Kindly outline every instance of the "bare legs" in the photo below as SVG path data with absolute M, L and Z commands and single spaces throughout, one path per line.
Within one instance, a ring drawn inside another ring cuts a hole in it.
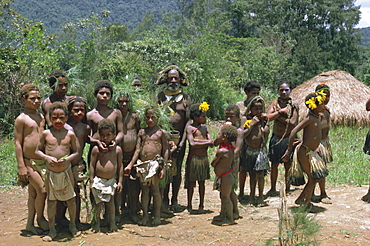
M 204 213 L 204 206 L 205 188 L 205 181 L 198 181 L 199 191 L 200 202 L 199 205 L 198 213 Z M 188 201 L 187 210 L 190 212 L 192 212 L 192 198 L 194 193 L 194 189 L 196 182 L 197 181 L 189 181 L 188 187 L 187 189 Z

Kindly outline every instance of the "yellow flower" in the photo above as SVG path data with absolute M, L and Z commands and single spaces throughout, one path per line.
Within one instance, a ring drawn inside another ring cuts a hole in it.
M 203 102 L 199 105 L 199 109 L 201 112 L 205 112 L 209 110 L 209 106 L 211 106 L 206 102 L 205 101 Z
M 309 107 L 308 108 L 312 110 L 317 108 L 316 102 L 315 101 L 315 97 L 312 97 L 312 98 L 306 101 L 305 100 L 305 104 Z
M 172 116 L 176 113 L 175 112 L 170 106 L 167 106 L 168 109 L 171 117 Z
M 247 120 L 246 122 L 245 120 L 244 127 L 245 128 L 249 128 L 252 121 L 253 120 Z
M 316 99 L 319 104 L 323 104 L 323 103 L 326 99 L 326 95 L 323 90 L 320 90 L 316 92 Z

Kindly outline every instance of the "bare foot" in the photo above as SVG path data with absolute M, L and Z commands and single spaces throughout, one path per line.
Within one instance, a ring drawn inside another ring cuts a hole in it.
M 187 210 L 190 214 L 191 213 L 193 212 L 192 207 L 193 206 L 187 206 Z
M 51 242 L 57 235 L 56 231 L 49 231 L 49 232 L 50 233 L 41 239 L 45 242 Z
M 280 193 L 278 191 L 274 190 L 269 190 L 266 194 L 267 197 L 275 197 L 280 195 Z
M 170 211 L 166 206 L 162 206 L 161 209 L 161 213 L 170 214 L 168 215 L 173 215 L 173 211 Z
M 155 226 L 157 226 L 161 224 L 161 221 L 159 217 L 155 217 L 153 221 L 152 220 L 152 225 Z
M 370 190 L 366 195 L 361 198 L 363 201 L 370 203 Z
M 214 224 L 221 226 L 226 226 L 238 224 L 234 221 L 232 220 L 226 220 L 219 222 L 215 222 Z
M 223 221 L 227 218 L 225 216 L 220 214 L 221 215 L 215 216 L 213 217 L 213 221 Z
M 314 195 L 311 197 L 311 202 L 318 203 L 321 201 L 321 197 Z
M 300 205 L 304 204 L 304 199 L 303 198 L 299 198 L 295 200 L 295 204 Z
M 264 200 L 263 196 L 260 196 L 257 201 L 257 206 L 259 207 L 263 207 L 267 206 L 267 204 Z
M 248 201 L 248 206 L 252 207 L 256 205 L 256 198 L 255 197 L 251 197 L 249 203 Z
M 233 219 L 236 220 L 237 220 L 242 218 L 243 217 L 239 215 L 241 214 L 234 212 L 233 215 Z
M 81 235 L 81 232 L 77 229 L 76 224 L 74 224 L 70 223 L 69 228 L 70 231 L 73 237 L 80 235 Z
M 177 212 L 181 212 L 182 210 L 181 204 L 180 206 L 177 202 L 174 202 L 171 206 L 172 211 Z
M 115 223 L 115 222 L 111 223 L 110 222 L 109 231 L 110 232 L 114 232 L 118 231 L 118 229 Z
M 140 219 L 136 213 L 132 213 L 130 216 L 130 217 L 133 222 L 138 224 L 140 220 Z
M 144 215 L 142 219 L 140 220 L 138 224 L 141 225 L 147 225 L 148 221 L 149 220 L 148 215 Z
M 37 223 L 40 228 L 44 231 L 49 231 L 49 225 L 48 221 L 44 218 L 40 219 L 41 220 L 37 219 Z
M 205 213 L 204 208 L 204 206 L 199 206 L 198 210 L 198 214 L 204 214 Z
M 120 214 L 116 215 L 115 216 L 115 221 L 116 223 L 120 223 L 121 218 Z
M 95 223 L 95 224 L 92 228 L 92 232 L 96 233 L 100 232 L 100 223 Z
M 43 230 L 35 227 L 34 225 L 29 225 L 31 226 L 27 226 L 25 230 L 30 232 L 34 234 L 35 235 L 41 235 L 43 232 Z
M 327 196 L 323 197 L 321 197 L 321 203 L 326 204 L 332 204 L 331 198 Z

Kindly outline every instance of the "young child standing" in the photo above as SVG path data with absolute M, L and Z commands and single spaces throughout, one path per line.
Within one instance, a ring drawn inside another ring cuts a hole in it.
M 76 226 L 76 208 L 74 188 L 74 180 L 71 168 L 71 161 L 78 158 L 79 143 L 75 135 L 72 131 L 64 129 L 68 118 L 68 112 L 66 104 L 62 102 L 54 102 L 49 109 L 49 115 L 52 125 L 51 129 L 43 131 L 36 152 L 38 156 L 46 161 L 47 173 L 45 184 L 47 193 L 48 217 L 50 230 L 47 236 L 42 239 L 45 241 L 52 241 L 57 235 L 55 224 L 56 206 L 58 201 L 66 201 L 70 217 L 69 229 L 73 237 L 79 232 Z
M 84 189 L 86 190 L 86 188 L 83 182 L 87 178 L 83 175 L 87 168 L 85 160 L 83 158 L 83 152 L 86 142 L 89 142 L 89 136 L 91 129 L 87 122 L 86 116 L 87 110 L 87 103 L 85 98 L 77 96 L 71 96 L 66 100 L 69 114 L 66 129 L 72 130 L 75 134 L 79 143 L 78 157 L 71 161 L 73 175 L 75 180 L 76 206 L 76 220 L 77 226 L 80 230 L 84 229 L 82 225 L 80 220 L 81 200 L 80 191 L 80 187 L 85 187 Z M 67 127 L 70 126 L 70 128 Z
M 98 146 L 94 146 L 91 153 L 90 172 L 90 186 L 96 206 L 94 213 L 94 224 L 92 229 L 95 233 L 100 231 L 100 216 L 104 202 L 106 205 L 106 210 L 109 220 L 109 231 L 118 231 L 116 224 L 114 196 L 115 192 L 120 193 L 122 189 L 123 176 L 122 159 L 122 151 L 121 147 L 117 145 L 103 152 Z M 116 127 L 114 122 L 109 119 L 104 119 L 99 122 L 98 126 L 98 130 L 100 141 L 106 146 L 110 146 L 115 138 L 116 136 Z M 116 179 L 118 176 L 118 184 Z
M 35 154 L 38 142 L 45 126 L 44 116 L 36 111 L 40 107 L 41 99 L 38 87 L 33 84 L 26 84 L 21 88 L 20 93 L 22 103 L 25 105 L 25 110 L 16 118 L 14 126 L 14 136 L 16 157 L 18 164 L 18 178 L 24 186 L 28 184 L 28 213 L 26 230 L 36 234 L 41 234 L 43 229 L 45 231 L 49 230 L 48 222 L 46 220 L 44 216 L 44 211 L 46 195 L 46 191 L 44 187 L 44 181 L 46 170 L 45 161 Z M 34 226 L 34 220 L 36 214 L 37 216 L 37 222 L 42 230 L 40 230 Z
M 308 181 L 302 192 L 295 202 L 297 204 L 305 204 L 310 211 L 312 207 L 311 200 L 315 184 L 322 178 L 326 177 L 328 174 L 325 164 L 317 152 L 318 147 L 322 138 L 322 120 L 324 109 L 325 93 L 321 92 L 309 94 L 305 99 L 305 105 L 309 108 L 309 112 L 305 119 L 300 122 L 292 131 L 289 140 L 288 148 L 282 158 L 283 162 L 289 160 L 292 149 L 295 136 L 300 130 L 303 130 L 302 137 L 302 142 L 296 148 L 294 152 L 292 165 L 289 171 L 288 182 L 293 185 L 300 185 L 304 184 L 304 180 L 302 170 L 307 174 Z
M 236 177 L 232 169 L 232 165 L 234 158 L 234 146 L 230 143 L 236 141 L 238 135 L 236 127 L 229 125 L 224 125 L 221 130 L 218 134 L 216 138 L 220 144 L 220 146 L 213 161 L 212 160 L 211 164 L 214 168 L 214 172 L 217 177 L 215 180 L 214 189 L 218 190 L 220 191 L 221 205 L 221 212 L 219 217 L 212 222 L 218 225 L 230 225 L 235 224 L 233 213 L 233 204 L 231 200 L 231 194 Z
M 152 221 L 152 225 L 158 225 L 161 223 L 160 218 L 160 213 L 162 201 L 159 185 L 159 180 L 164 178 L 164 171 L 163 167 L 164 163 L 167 163 L 169 154 L 168 151 L 168 143 L 166 133 L 157 126 L 159 114 L 160 113 L 152 107 L 145 109 L 145 120 L 147 127 L 139 130 L 135 153 L 131 161 L 125 170 L 126 173 L 130 173 L 133 166 L 137 162 L 135 166 L 141 183 L 142 194 L 141 199 L 143 213 L 143 217 L 139 224 L 142 225 L 146 225 L 149 220 L 148 208 L 151 194 L 153 197 L 154 208 L 153 210 L 154 220 Z
M 209 106 L 205 101 L 201 104 L 197 103 L 190 106 L 190 117 L 193 121 L 192 124 L 187 126 L 186 131 L 188 141 L 190 146 L 186 164 L 185 187 L 187 190 L 187 194 L 188 202 L 187 209 L 189 213 L 192 213 L 192 199 L 196 182 L 198 180 L 200 201 L 199 206 L 198 213 L 204 213 L 205 180 L 210 178 L 210 170 L 207 150 L 209 146 L 213 146 L 213 142 L 210 135 L 207 127 L 202 125 L 206 123 L 206 112 L 209 108 Z
M 249 172 L 250 178 L 250 204 L 253 205 L 263 206 L 265 205 L 263 193 L 264 187 L 264 177 L 270 168 L 268 161 L 266 145 L 269 132 L 268 121 L 267 115 L 264 112 L 265 108 L 264 100 L 260 96 L 256 96 L 251 99 L 250 100 L 248 109 L 249 113 L 247 116 L 247 120 L 244 125 L 244 135 L 246 147 L 245 150 L 245 160 L 243 161 L 245 164 L 244 168 Z M 255 193 L 257 183 L 259 194 L 258 200 L 256 200 Z

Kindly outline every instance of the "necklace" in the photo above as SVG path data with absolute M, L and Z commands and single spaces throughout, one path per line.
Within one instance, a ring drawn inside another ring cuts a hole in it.
M 321 118 L 319 117 L 321 116 L 317 115 L 311 111 L 308 113 L 315 117 L 319 119 Z

